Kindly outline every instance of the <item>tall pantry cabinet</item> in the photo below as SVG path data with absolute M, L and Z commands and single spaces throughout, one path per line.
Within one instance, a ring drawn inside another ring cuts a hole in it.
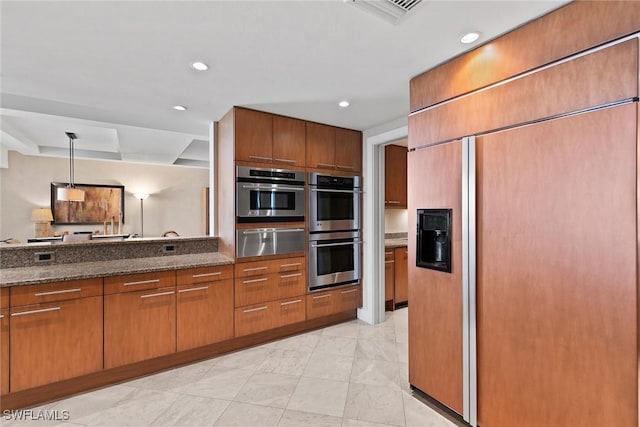
M 638 111 L 638 38 L 632 35 L 640 29 L 640 3 L 615 2 L 575 2 L 411 80 L 412 114 L 409 119 L 408 194 L 409 224 L 417 224 L 417 209 L 451 209 L 451 273 L 409 265 L 409 383 L 462 416 L 470 424 L 486 427 L 519 426 L 638 425 Z M 409 234 L 409 259 L 416 260 L 418 238 Z M 539 48 L 529 48 L 533 35 L 543 38 Z M 574 34 L 576 25 L 589 30 Z M 466 64 L 463 72 L 450 74 Z

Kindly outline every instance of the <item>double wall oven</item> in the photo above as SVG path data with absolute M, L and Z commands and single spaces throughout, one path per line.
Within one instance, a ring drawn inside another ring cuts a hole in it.
M 359 283 L 361 275 L 360 261 L 361 257 L 360 210 L 361 193 L 359 177 L 329 175 L 313 172 L 308 176 L 309 196 L 309 290 L 313 291 L 348 284 Z

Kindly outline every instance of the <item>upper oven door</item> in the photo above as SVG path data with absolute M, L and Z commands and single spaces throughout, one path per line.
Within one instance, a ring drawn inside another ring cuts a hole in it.
M 284 184 L 252 183 L 248 182 L 238 182 L 236 185 L 236 213 L 238 222 L 261 222 L 284 221 L 304 221 L 305 201 L 305 190 L 304 186 L 299 186 Z
M 347 190 L 341 189 L 320 188 L 310 186 L 309 196 L 310 198 L 310 215 L 309 228 L 310 232 L 338 230 L 358 230 L 360 227 L 360 191 L 356 189 Z

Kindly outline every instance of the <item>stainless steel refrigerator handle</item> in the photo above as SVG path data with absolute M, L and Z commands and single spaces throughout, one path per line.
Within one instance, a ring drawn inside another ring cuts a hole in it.
M 301 191 L 305 190 L 303 186 L 299 187 L 287 187 L 276 184 L 271 185 L 269 184 L 252 184 L 246 185 L 248 184 L 243 184 L 242 187 L 244 189 L 257 189 L 280 190 Z
M 340 246 L 353 245 L 361 244 L 364 242 L 360 241 L 355 241 L 353 242 L 336 243 L 326 244 L 311 244 L 311 248 L 326 247 Z
M 310 190 L 313 192 L 324 192 L 343 193 L 347 193 L 358 194 L 363 192 L 359 190 L 343 190 L 327 189 L 311 188 Z
M 261 234 L 266 233 L 276 233 L 297 232 L 304 232 L 304 229 L 300 228 L 297 228 L 293 229 L 263 229 L 251 230 L 241 231 L 241 235 Z

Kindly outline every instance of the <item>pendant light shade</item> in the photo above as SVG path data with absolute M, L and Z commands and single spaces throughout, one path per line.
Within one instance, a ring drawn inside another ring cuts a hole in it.
M 83 190 L 75 188 L 74 181 L 74 140 L 78 138 L 73 132 L 65 132 L 69 139 L 69 182 L 66 188 L 57 188 L 57 199 L 61 201 L 84 202 L 85 197 L 85 193 Z

